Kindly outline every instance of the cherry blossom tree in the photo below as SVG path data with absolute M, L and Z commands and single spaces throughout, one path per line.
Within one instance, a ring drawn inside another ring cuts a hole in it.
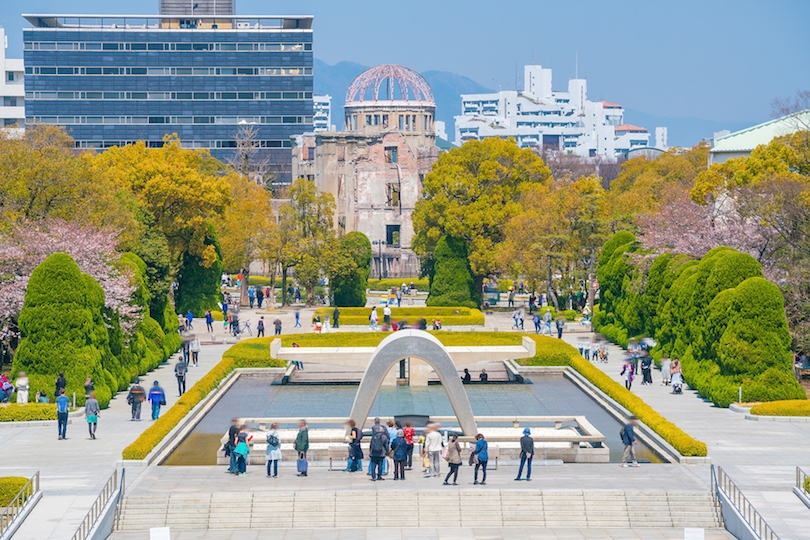
M 29 277 L 35 268 L 51 254 L 61 252 L 71 256 L 83 272 L 93 277 L 104 290 L 106 307 L 118 314 L 122 331 L 127 335 L 131 334 L 142 317 L 142 307 L 132 303 L 132 296 L 135 288 L 132 276 L 118 268 L 116 264 L 119 254 L 116 249 L 118 235 L 116 231 L 54 219 L 48 219 L 38 222 L 21 222 L 12 226 L 7 233 L 0 235 L 0 323 L 7 327 L 13 332 L 16 328 L 16 321 L 24 302 L 25 292 Z

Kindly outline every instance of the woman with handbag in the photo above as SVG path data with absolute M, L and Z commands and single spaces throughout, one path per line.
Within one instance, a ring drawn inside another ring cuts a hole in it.
M 394 461 L 394 480 L 405 480 L 404 476 L 405 466 L 407 459 L 407 443 L 402 429 L 396 430 L 396 437 L 391 443 L 391 456 Z
M 457 442 L 458 436 L 457 434 L 453 434 L 451 439 L 447 448 L 447 455 L 446 459 L 449 465 L 450 469 L 444 481 L 444 485 L 450 485 L 448 481 L 452 474 L 453 478 L 453 482 L 452 485 L 457 485 L 458 470 L 462 462 L 460 453 L 461 449 L 459 443 Z
M 473 459 L 475 462 L 474 485 L 478 485 L 478 472 L 480 467 L 483 472 L 482 480 L 479 484 L 486 485 L 486 471 L 488 459 L 488 452 L 487 454 L 488 444 L 485 440 L 483 434 L 479 433 L 476 437 L 476 445 L 470 459 L 472 465 Z
M 266 450 L 267 478 L 271 477 L 271 466 L 273 470 L 272 478 L 276 478 L 278 475 L 278 462 L 282 460 L 281 445 L 279 434 L 277 433 L 278 424 L 274 422 L 271 425 L 269 430 L 266 435 L 267 448 Z

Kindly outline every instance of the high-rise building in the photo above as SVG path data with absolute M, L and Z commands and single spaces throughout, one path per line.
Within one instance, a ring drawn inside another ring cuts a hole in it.
M 6 127 L 16 126 L 23 129 L 25 123 L 24 80 L 23 59 L 10 59 L 6 57 L 7 39 L 3 28 L 0 28 L 0 65 L 2 69 L 0 84 L 0 127 Z
M 218 0 L 186 2 L 195 14 L 176 15 L 183 2 L 163 0 L 160 7 L 170 13 L 152 16 L 23 15 L 32 25 L 24 30 L 26 121 L 66 126 L 79 148 L 104 148 L 144 140 L 149 147 L 161 147 L 165 136 L 176 134 L 184 147 L 209 149 L 214 157 L 226 160 L 236 148 L 236 135 L 241 126 L 252 126 L 254 143 L 268 160 L 289 165 L 291 136 L 313 130 L 312 16 L 252 16 L 212 13 L 234 3 Z
M 587 99 L 587 81 L 583 79 L 569 79 L 567 91 L 552 91 L 552 70 L 535 65 L 524 67 L 524 89 L 485 94 L 462 95 L 462 114 L 455 117 L 455 143 L 462 144 L 468 140 L 496 137 L 502 138 L 513 137 L 521 148 L 542 147 L 583 156 L 601 156 L 613 159 L 635 149 L 648 147 L 650 135 L 647 129 L 624 123 L 624 107 L 607 101 L 592 102 Z
M 330 95 L 315 95 L 313 99 L 313 108 L 314 112 L 313 117 L 313 130 L 317 132 L 320 131 L 328 131 L 333 130 L 333 126 L 331 122 L 331 103 L 332 99 Z

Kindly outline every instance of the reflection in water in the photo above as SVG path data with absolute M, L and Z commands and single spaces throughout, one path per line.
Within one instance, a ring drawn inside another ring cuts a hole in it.
M 354 385 L 294 386 L 271 385 L 272 379 L 242 377 L 225 394 L 163 464 L 168 465 L 214 465 L 220 437 L 226 432 L 233 416 L 248 417 L 348 417 L 357 389 Z M 534 378 L 531 384 L 502 384 L 472 385 L 466 387 L 474 414 L 482 416 L 513 415 L 551 416 L 560 415 L 585 416 L 590 423 L 606 437 L 606 444 L 610 449 L 610 462 L 620 462 L 623 448 L 619 435 L 622 424 L 617 421 L 598 404 L 569 380 L 560 378 Z M 382 387 L 374 403 L 370 415 L 405 415 L 409 414 L 443 416 L 454 416 L 453 410 L 445 391 L 439 384 L 426 387 Z M 636 449 L 638 459 L 648 459 L 655 463 L 663 461 L 648 446 L 639 442 Z

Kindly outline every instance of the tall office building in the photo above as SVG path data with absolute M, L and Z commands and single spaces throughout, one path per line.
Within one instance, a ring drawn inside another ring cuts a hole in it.
M 26 121 L 66 126 L 79 148 L 107 148 L 143 140 L 151 147 L 160 147 L 166 135 L 176 134 L 184 147 L 209 149 L 213 156 L 226 161 L 234 152 L 239 126 L 253 126 L 255 144 L 266 159 L 284 165 L 289 172 L 291 136 L 313 130 L 312 16 L 233 16 L 233 0 L 196 0 L 192 2 L 161 0 L 161 10 L 167 12 L 157 16 L 55 15 L 23 15 L 32 25 L 24 30 Z M 189 15 L 177 14 L 187 5 Z
M 24 85 L 23 66 L 23 59 L 10 59 L 6 57 L 7 39 L 3 28 L 0 28 L 0 66 L 2 70 L 0 84 L 0 128 L 7 128 L 13 126 L 23 128 L 25 123 Z

